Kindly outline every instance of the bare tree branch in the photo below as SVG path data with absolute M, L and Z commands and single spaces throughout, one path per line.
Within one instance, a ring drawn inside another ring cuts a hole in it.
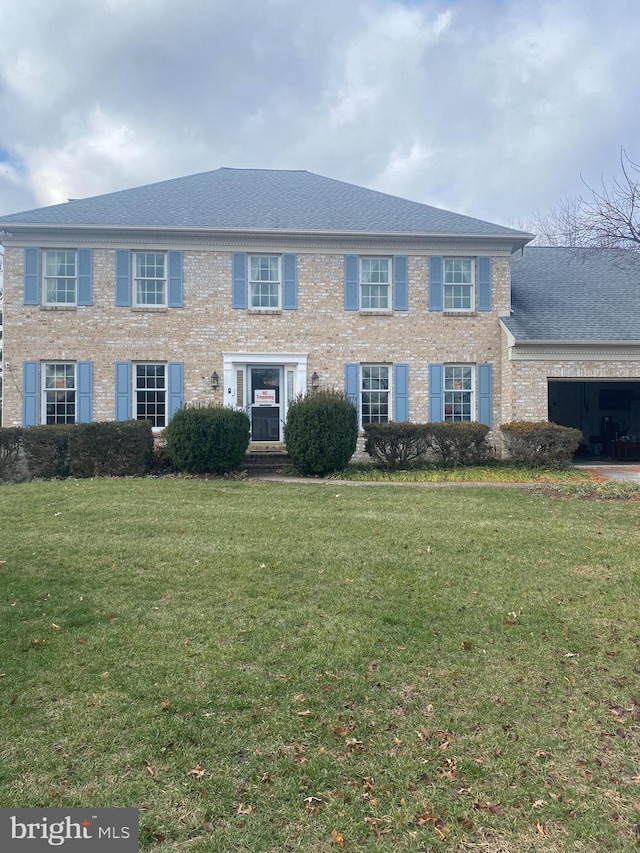
M 622 147 L 620 153 L 621 177 L 615 178 L 609 185 L 602 176 L 600 187 L 594 188 L 582 179 L 589 195 L 564 198 L 560 203 L 545 214 L 536 212 L 526 224 L 526 229 L 538 235 L 533 245 L 563 246 L 598 249 L 625 249 L 640 253 L 640 166 L 631 159 Z

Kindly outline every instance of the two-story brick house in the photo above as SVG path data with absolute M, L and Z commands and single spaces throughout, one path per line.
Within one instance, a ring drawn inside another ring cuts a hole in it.
M 520 316 L 512 313 L 511 270 L 529 263 L 529 254 L 513 264 L 532 235 L 301 171 L 221 170 L 3 217 L 0 226 L 6 232 L 5 279 L 4 426 L 147 417 L 160 429 L 182 404 L 208 401 L 248 408 L 254 442 L 280 442 L 289 402 L 312 387 L 340 387 L 356 401 L 362 422 L 384 420 L 480 420 L 492 426 L 520 417 L 547 417 L 548 378 L 544 369 L 530 381 L 522 356 Z M 626 379 L 639 375 L 633 358 L 622 369 Z

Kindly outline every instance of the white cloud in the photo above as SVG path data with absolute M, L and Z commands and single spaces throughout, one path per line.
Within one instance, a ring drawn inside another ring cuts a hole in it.
M 509 222 L 581 189 L 580 173 L 593 182 L 614 169 L 621 144 L 633 158 L 639 127 L 634 106 L 640 80 L 640 23 L 633 0 L 540 0 L 535 6 L 516 0 L 361 0 L 357 3 L 307 0 L 142 0 L 0 0 L 0 150 L 8 151 L 8 162 L 0 163 L 0 213 L 224 166 L 303 168 L 496 221 Z

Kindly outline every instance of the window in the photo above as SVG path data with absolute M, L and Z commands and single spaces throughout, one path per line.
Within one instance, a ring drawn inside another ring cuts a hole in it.
M 136 420 L 149 420 L 153 427 L 164 427 L 166 423 L 166 365 L 154 363 L 140 363 L 135 365 L 134 406 Z
M 390 404 L 389 400 L 390 388 L 390 370 L 389 366 L 373 365 L 362 365 L 361 370 L 361 404 L 362 422 L 388 422 L 390 414 Z
M 360 306 L 362 310 L 388 310 L 390 306 L 390 258 L 360 258 Z
M 162 307 L 167 305 L 166 254 L 157 252 L 136 252 L 135 257 L 134 302 L 135 306 L 158 306 Z
M 471 421 L 473 417 L 473 367 L 469 365 L 444 365 L 444 421 Z
M 249 273 L 250 307 L 260 309 L 278 309 L 280 305 L 281 277 L 280 270 L 280 257 L 271 255 L 251 255 L 249 259 Z
M 75 305 L 77 290 L 77 254 L 75 250 L 45 250 L 44 255 L 44 297 L 43 301 L 45 305 Z
M 43 373 L 43 411 L 45 424 L 72 424 L 76 422 L 76 365 L 72 363 L 45 363 Z
M 471 310 L 474 305 L 474 289 L 475 267 L 474 260 L 470 258 L 444 258 L 444 311 Z

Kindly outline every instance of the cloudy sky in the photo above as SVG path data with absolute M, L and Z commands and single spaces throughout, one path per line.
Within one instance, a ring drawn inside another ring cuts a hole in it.
M 583 188 L 581 176 L 593 185 L 615 174 L 622 145 L 633 159 L 640 160 L 640 17 L 635 0 L 296 0 L 0 0 L 0 215 L 225 166 L 260 168 L 303 169 L 512 226 Z

